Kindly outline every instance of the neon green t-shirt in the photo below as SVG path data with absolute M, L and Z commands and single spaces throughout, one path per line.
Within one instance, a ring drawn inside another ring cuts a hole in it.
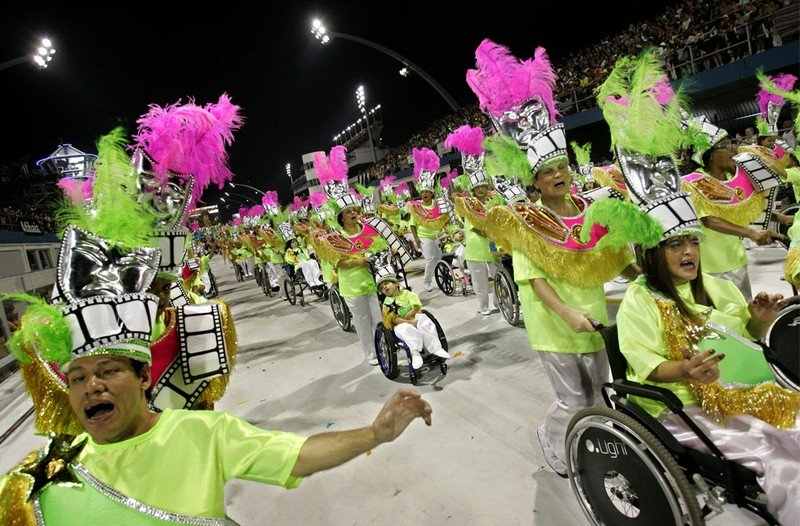
M 463 218 L 464 222 L 466 249 L 466 260 L 471 261 L 482 261 L 489 262 L 494 261 L 494 254 L 491 252 L 489 239 L 479 234 L 472 230 L 472 226 L 467 218 Z
M 417 234 L 419 238 L 427 238 L 431 239 L 436 238 L 440 230 L 435 229 L 427 227 L 423 225 L 418 224 L 416 220 L 412 214 L 410 219 L 409 224 L 415 226 L 417 230 Z M 435 201 L 429 206 L 422 205 L 422 208 L 426 210 L 432 210 L 438 206 Z
M 627 377 L 631 380 L 641 383 L 659 386 L 670 390 L 686 405 L 696 404 L 696 399 L 684 382 L 658 383 L 646 379 L 658 365 L 669 360 L 668 353 L 663 340 L 663 323 L 657 306 L 648 288 L 644 277 L 640 276 L 628 287 L 616 317 L 621 351 L 628 361 Z M 739 290 L 729 281 L 704 274 L 703 279 L 704 288 L 716 307 L 709 314 L 708 320 L 722 325 L 747 338 L 752 339 L 746 328 L 750 315 L 746 301 Z M 677 293 L 691 311 L 696 312 L 707 311 L 708 307 L 696 304 L 693 297 L 689 282 L 676 287 Z M 631 396 L 632 400 L 656 418 L 667 408 L 659 402 Z
M 606 309 L 604 287 L 600 285 L 590 288 L 582 288 L 564 282 L 546 273 L 521 251 L 514 249 L 512 253 L 513 261 L 514 279 L 518 286 L 518 296 L 532 350 L 576 354 L 596 352 L 604 348 L 602 337 L 596 332 L 575 333 L 560 316 L 545 305 L 535 292 L 530 280 L 541 278 L 546 280 L 564 303 L 587 314 L 604 325 L 608 325 L 609 321 Z
M 395 303 L 398 307 L 398 314 L 400 317 L 404 317 L 415 307 L 422 307 L 422 303 L 417 294 L 409 290 L 404 289 L 397 295 L 393 297 L 386 297 L 384 300 L 384 306 L 388 307 Z
M 224 412 L 175 410 L 166 409 L 153 429 L 141 435 L 115 444 L 97 445 L 85 434 L 78 436 L 76 443 L 88 437 L 87 444 L 77 459 L 95 479 L 123 494 L 147 505 L 174 513 L 203 517 L 225 518 L 224 485 L 229 479 L 236 478 L 291 488 L 297 487 L 302 479 L 290 475 L 306 439 L 295 434 L 258 429 L 241 419 Z M 46 524 L 114 524 L 115 515 L 103 517 L 103 508 L 76 506 L 72 504 L 91 497 L 85 483 L 82 488 L 51 485 L 42 494 L 40 500 Z M 69 514 L 62 513 L 64 507 L 71 507 Z M 81 519 L 81 511 L 88 515 Z

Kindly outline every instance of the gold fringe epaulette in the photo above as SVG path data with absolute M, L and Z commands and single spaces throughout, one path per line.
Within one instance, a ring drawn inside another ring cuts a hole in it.
M 478 230 L 485 231 L 486 210 L 482 203 L 477 199 L 473 197 L 464 197 L 456 195 L 454 197 L 454 206 L 456 214 L 466 219 Z
M 203 391 L 199 399 L 204 407 L 212 408 L 215 403 L 220 400 L 225 393 L 238 355 L 238 340 L 234 323 L 228 304 L 222 298 L 214 298 L 213 301 L 219 304 L 222 321 L 224 339 L 226 344 L 229 373 L 212 378 L 209 383 Z
M 382 204 L 377 207 L 377 211 L 380 216 L 384 218 L 390 217 L 395 218 L 400 217 L 401 213 L 400 209 L 394 205 L 388 205 Z
M 449 214 L 443 214 L 433 220 L 428 220 L 421 216 L 416 210 L 416 206 L 409 206 L 408 210 L 417 225 L 423 226 L 430 229 L 439 230 L 443 229 L 449 223 Z
M 623 194 L 626 200 L 628 200 L 628 191 L 622 175 L 618 168 L 616 166 L 611 170 L 607 170 L 600 167 L 593 167 L 591 171 L 591 176 L 601 187 L 606 186 L 619 191 Z
M 689 379 L 686 383 L 706 413 L 717 422 L 724 423 L 727 417 L 746 414 L 764 421 L 778 428 L 786 429 L 794 426 L 800 407 L 800 393 L 796 393 L 770 382 L 766 382 L 755 386 L 724 387 L 720 382 L 704 383 Z M 681 360 L 685 359 L 683 349 L 695 349 L 702 335 L 705 321 L 703 316 L 700 324 L 688 320 L 682 316 L 674 302 L 667 299 L 661 299 L 653 296 L 662 320 L 664 341 L 671 360 Z
M 34 513 L 33 504 L 27 500 L 33 483 L 30 477 L 20 474 L 18 470 L 32 463 L 37 459 L 39 451 L 37 450 L 30 453 L 27 457 L 4 476 L 4 480 L 0 480 L 0 524 L 7 526 L 36 526 L 37 524 Z
M 523 252 L 540 268 L 546 273 L 577 287 L 588 288 L 603 284 L 617 276 L 632 261 L 630 251 L 626 246 L 616 251 L 608 248 L 576 251 L 564 249 L 548 241 L 507 206 L 494 206 L 487 213 L 485 225 L 487 234 L 500 248 L 510 253 L 515 249 Z
M 31 348 L 24 346 L 24 352 L 30 360 L 26 363 L 19 361 L 20 370 L 26 390 L 32 399 L 34 407 L 34 428 L 37 434 L 46 435 L 50 433 L 61 434 L 77 435 L 83 432 L 82 426 L 71 408 L 67 386 L 58 378 L 47 362 L 43 361 L 38 353 Z
M 796 288 L 800 289 L 800 246 L 798 246 L 790 249 L 786 258 L 784 270 L 786 279 Z
M 715 203 L 703 194 L 694 184 L 682 181 L 682 189 L 690 194 L 691 199 L 700 217 L 713 216 L 719 217 L 739 226 L 747 226 L 760 216 L 766 206 L 766 200 L 763 192 L 757 192 L 753 194 L 745 201 L 735 204 L 727 204 Z
M 362 257 L 365 251 L 355 252 L 349 249 L 347 250 L 339 250 L 333 245 L 332 245 L 327 236 L 315 236 L 312 241 L 312 245 L 317 255 L 335 266 L 342 260 L 357 257 Z
M 766 166 L 766 167 L 776 175 L 787 167 L 790 161 L 790 155 L 788 154 L 781 159 L 779 159 L 774 155 L 772 151 L 762 146 L 754 145 L 743 145 L 738 147 L 738 153 L 749 153 L 759 158 Z

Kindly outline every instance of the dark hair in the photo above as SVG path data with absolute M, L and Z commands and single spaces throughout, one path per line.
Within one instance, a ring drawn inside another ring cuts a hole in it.
M 144 376 L 144 368 L 147 364 L 144 362 L 128 358 L 130 362 L 133 370 L 136 376 L 143 378 Z M 152 384 L 145 392 L 145 397 L 147 401 L 151 401 L 152 389 Z
M 689 320 L 696 321 L 696 315 L 690 311 L 678 294 L 668 268 L 664 246 L 665 240 L 656 247 L 645 250 L 643 260 L 643 272 L 649 286 L 654 290 L 663 294 L 668 298 L 674 301 L 681 315 Z M 689 282 L 694 299 L 697 304 L 714 307 L 713 301 L 708 295 L 703 285 L 701 264 L 698 260 L 698 276 Z

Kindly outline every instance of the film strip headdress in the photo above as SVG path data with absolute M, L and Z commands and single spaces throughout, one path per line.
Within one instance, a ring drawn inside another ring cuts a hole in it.
M 796 76 L 789 74 L 783 74 L 772 77 L 759 72 L 757 75 L 760 82 L 757 96 L 757 100 L 760 112 L 756 119 L 756 127 L 760 136 L 771 137 L 776 137 L 779 135 L 778 130 L 780 113 L 787 100 L 776 92 L 787 92 L 792 90 L 797 80 Z M 769 83 L 773 89 L 767 90 L 765 83 Z
M 484 148 L 482 144 L 485 137 L 483 131 L 480 127 L 471 127 L 467 124 L 458 128 L 446 138 L 445 145 L 448 148 L 455 148 L 461 153 L 464 172 L 468 177 L 469 183 L 468 191 L 477 186 L 485 185 L 489 184 L 484 165 Z
M 437 154 L 433 151 L 424 147 L 420 149 L 416 148 L 412 148 L 412 154 L 414 161 L 414 166 L 413 170 L 415 187 L 418 193 L 425 191 L 435 192 L 436 188 L 436 173 L 440 166 L 440 160 Z
M 361 203 L 359 197 L 350 192 L 348 181 L 348 168 L 346 154 L 347 150 L 344 146 L 338 145 L 332 148 L 328 157 L 322 152 L 316 152 L 312 161 L 318 178 L 323 187 L 324 191 L 330 199 L 327 204 L 334 212 L 334 217 L 349 208 L 361 208 Z

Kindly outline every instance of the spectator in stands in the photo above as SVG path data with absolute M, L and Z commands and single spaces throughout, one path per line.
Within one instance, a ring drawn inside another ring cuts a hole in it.
M 781 137 L 788 145 L 792 150 L 797 148 L 797 141 L 792 123 L 790 120 L 785 120 L 782 125 L 782 129 L 785 130 Z
M 4 305 L 4 310 L 10 332 L 14 332 L 18 329 L 19 325 L 19 315 L 14 304 L 10 302 L 6 302 Z

